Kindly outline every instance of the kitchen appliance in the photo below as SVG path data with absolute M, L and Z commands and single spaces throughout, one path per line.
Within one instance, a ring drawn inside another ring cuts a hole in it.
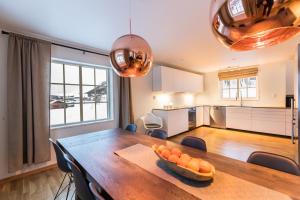
M 294 112 L 295 110 L 294 108 L 295 100 L 296 99 L 292 98 L 290 100 L 291 108 L 290 106 L 291 110 L 291 116 L 292 120 L 291 124 L 292 122 L 291 126 L 292 124 L 291 137 L 292 143 L 295 144 L 295 129 L 296 121 Z
M 286 108 L 291 108 L 292 106 L 293 101 L 294 103 L 294 95 L 286 95 Z
M 210 109 L 210 125 L 211 127 L 220 128 L 226 128 L 226 107 L 224 106 L 211 106 Z
M 196 128 L 196 107 L 192 107 L 188 109 L 188 118 L 189 130 L 192 130 Z

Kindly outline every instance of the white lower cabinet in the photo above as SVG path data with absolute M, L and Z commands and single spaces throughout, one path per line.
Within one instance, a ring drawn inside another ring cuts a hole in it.
M 203 110 L 204 112 L 203 106 L 198 106 L 200 107 L 196 107 L 196 127 L 202 126 L 203 124 L 203 119 L 204 115 Z
M 252 108 L 252 131 L 282 135 L 286 135 L 285 130 L 286 121 L 285 120 L 285 115 L 286 109 L 282 109 L 262 108 Z
M 226 128 L 229 128 L 243 130 L 258 132 L 274 134 L 279 135 L 291 136 L 292 126 L 292 118 L 290 109 L 273 108 L 237 107 L 226 107 Z M 296 123 L 295 130 L 295 136 L 297 136 L 297 127 L 298 127 Z
M 163 122 L 163 131 L 164 129 L 167 133 L 169 138 L 170 137 L 176 135 L 183 132 L 188 131 L 188 109 L 175 109 L 173 110 L 153 110 L 153 113 L 158 116 L 162 118 Z
M 244 130 L 251 130 L 251 108 L 233 107 L 227 107 L 226 110 L 226 127 L 228 128 Z
M 209 126 L 210 124 L 210 106 L 203 106 L 203 125 L 205 125 Z
M 291 136 L 292 128 L 292 118 L 290 109 L 272 108 L 239 107 L 232 107 L 228 106 L 230 107 L 226 107 L 226 128 L 258 132 L 274 134 L 279 135 Z M 161 117 L 163 120 L 163 129 L 167 131 L 169 137 L 179 134 L 183 132 L 188 131 L 188 109 L 183 109 L 165 110 L 153 110 L 154 114 Z M 210 125 L 210 106 L 200 106 L 196 108 L 196 126 Z M 295 136 L 298 136 L 298 125 L 296 122 L 295 128 Z M 294 112 L 296 117 L 298 112 Z M 297 118 L 295 121 L 298 122 Z

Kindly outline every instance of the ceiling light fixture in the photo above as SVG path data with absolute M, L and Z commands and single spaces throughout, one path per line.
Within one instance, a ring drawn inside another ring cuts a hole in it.
M 243 51 L 257 49 L 278 44 L 287 40 L 293 37 L 300 32 L 300 0 L 212 0 L 211 11 L 211 23 L 213 31 L 218 40 L 226 46 L 237 51 Z
M 124 77 L 138 77 L 147 75 L 151 69 L 153 61 L 153 57 L 151 48 L 145 39 L 137 35 L 132 34 L 131 19 L 131 0 L 130 0 L 129 5 L 129 25 L 130 33 L 119 38 L 114 42 L 110 54 L 110 58 L 111 64 L 114 70 L 119 76 Z

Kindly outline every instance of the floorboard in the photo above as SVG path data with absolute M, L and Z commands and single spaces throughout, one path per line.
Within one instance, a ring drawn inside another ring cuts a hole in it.
M 0 200 L 53 200 L 55 195 L 62 180 L 64 175 L 58 168 L 54 168 L 47 171 L 32 175 L 27 176 L 4 184 L 0 185 Z M 66 199 L 67 189 L 56 199 L 61 200 Z M 70 195 L 68 199 L 71 200 L 72 195 L 75 189 L 73 184 L 70 191 Z M 63 187 L 67 185 L 68 179 L 66 178 L 64 182 Z M 76 198 L 73 196 L 72 200 Z
M 180 134 L 168 139 L 174 142 L 180 143 L 184 137 L 190 135 L 202 138 L 206 141 L 208 151 L 243 161 L 246 161 L 250 154 L 254 151 L 265 151 L 281 155 L 286 156 L 298 162 L 298 154 L 297 143 L 292 145 L 290 138 L 276 136 L 265 134 L 261 134 L 250 132 L 232 130 L 211 128 L 209 127 L 201 127 L 191 131 Z

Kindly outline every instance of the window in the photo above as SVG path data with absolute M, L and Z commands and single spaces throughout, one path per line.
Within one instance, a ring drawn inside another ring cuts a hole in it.
M 228 1 L 228 8 L 232 17 L 236 17 L 237 16 L 245 13 L 244 8 L 242 1 L 243 0 L 232 0 Z
M 77 123 L 81 123 L 99 120 L 105 120 L 110 118 L 110 77 L 111 70 L 105 67 L 94 66 L 90 65 L 82 65 L 53 61 L 51 65 L 50 113 L 50 122 L 51 126 L 64 125 Z
M 247 77 L 249 78 L 244 78 L 229 80 L 222 80 L 221 82 L 221 86 L 222 90 L 221 93 L 221 97 L 224 99 L 235 99 L 239 98 L 248 99 L 256 99 L 257 97 L 257 77 Z

